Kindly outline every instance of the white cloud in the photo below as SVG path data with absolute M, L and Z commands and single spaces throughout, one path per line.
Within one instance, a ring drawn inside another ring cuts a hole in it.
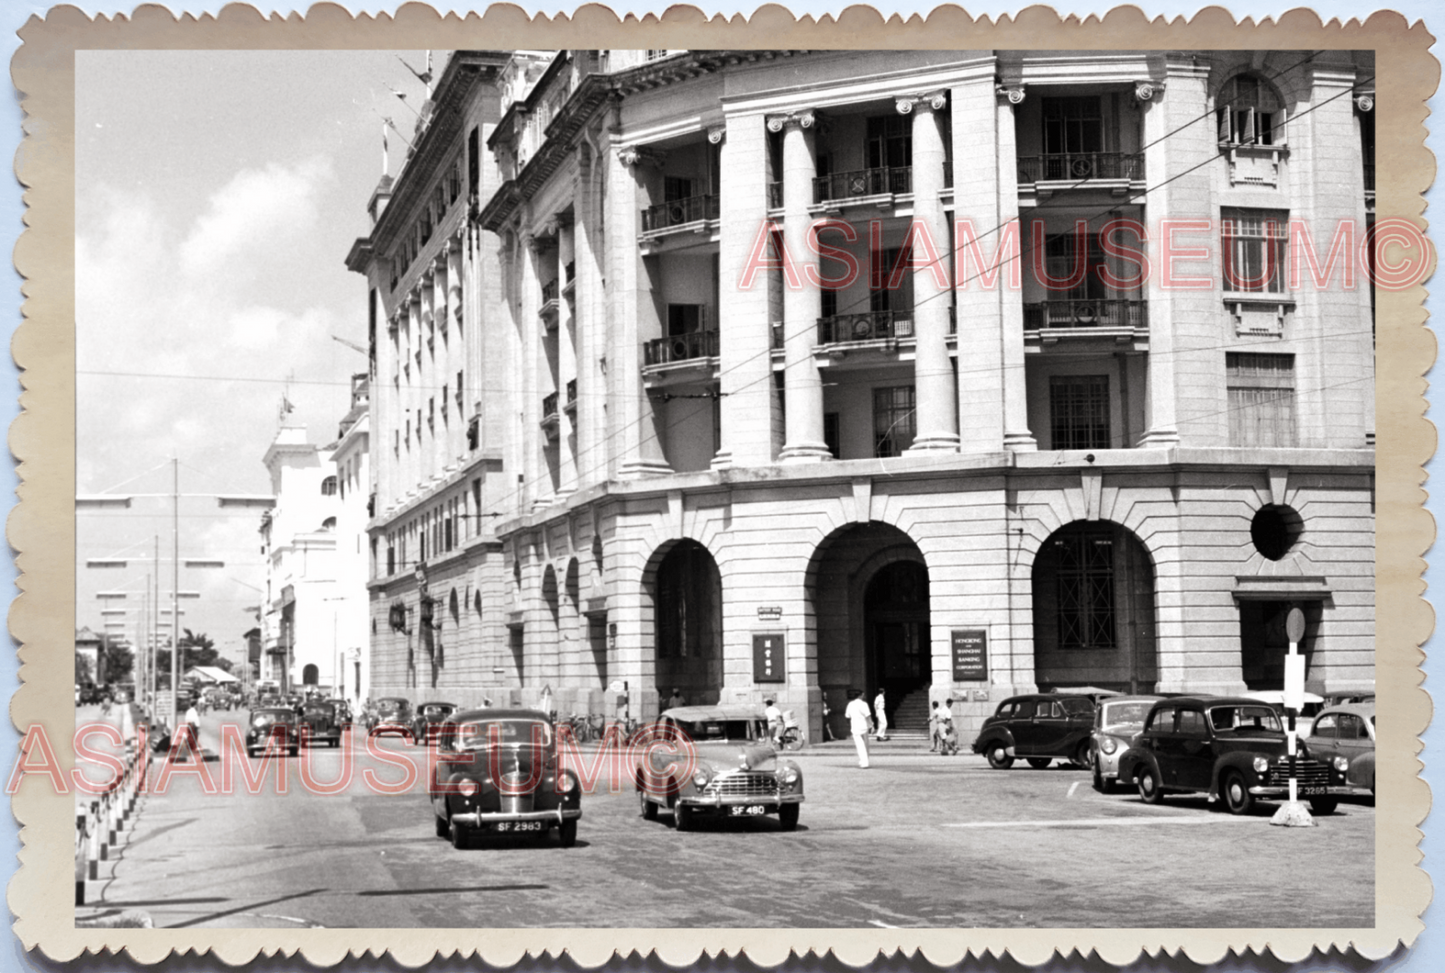
M 261 169 L 249 169 L 239 172 L 210 198 L 206 212 L 198 218 L 179 248 L 180 268 L 188 274 L 203 275 L 226 272 L 227 266 L 241 253 L 253 254 L 259 249 L 281 249 L 286 240 L 313 229 L 318 217 L 318 197 L 333 175 L 329 161 L 315 157 L 291 168 L 271 163 Z

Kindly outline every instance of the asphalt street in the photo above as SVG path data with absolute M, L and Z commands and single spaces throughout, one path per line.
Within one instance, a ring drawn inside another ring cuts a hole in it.
M 807 798 L 797 832 L 781 832 L 774 818 L 725 822 L 677 834 L 667 813 L 645 822 L 632 789 L 587 795 L 576 847 L 492 839 L 460 852 L 437 836 L 420 781 L 408 794 L 378 794 L 362 776 L 365 768 L 387 783 L 401 780 L 400 768 L 368 755 L 358 731 L 354 778 L 341 794 L 320 796 L 300 784 L 301 764 L 308 759 L 314 781 L 335 781 L 342 763 L 339 749 L 267 761 L 287 767 L 288 792 L 276 794 L 274 765 L 260 794 L 249 794 L 234 775 L 232 794 L 206 795 L 194 773 L 175 775 L 165 795 L 149 794 L 79 919 L 135 908 L 149 913 L 157 927 L 486 927 L 531 926 L 894 927 L 1352 927 L 1374 925 L 1374 807 L 1370 800 L 1349 800 L 1311 829 L 1270 827 L 1271 804 L 1241 818 L 1210 808 L 1202 798 L 1169 798 L 1161 807 L 1145 807 L 1133 793 L 1097 794 L 1086 771 L 1063 766 L 990 770 L 980 757 L 929 755 L 924 743 L 893 741 L 876 750 L 871 769 L 857 769 L 850 745 L 831 744 L 792 755 L 803 769 Z M 202 745 L 218 750 L 220 719 L 240 721 L 237 713 L 204 717 Z M 423 760 L 421 750 L 387 740 L 389 758 Z M 222 764 L 205 764 L 219 786 Z

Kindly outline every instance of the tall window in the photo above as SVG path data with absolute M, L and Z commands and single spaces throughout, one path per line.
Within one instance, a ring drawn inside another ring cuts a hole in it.
M 1048 275 L 1055 280 L 1068 280 L 1073 276 L 1082 258 L 1084 273 L 1082 280 L 1066 290 L 1050 291 L 1049 298 L 1059 300 L 1101 300 L 1107 298 L 1107 292 L 1099 272 L 1100 268 L 1106 266 L 1106 260 L 1097 235 L 1092 233 L 1087 236 L 1086 252 L 1081 259 L 1077 254 L 1077 235 L 1072 231 L 1048 237 L 1045 242 L 1045 256 Z
M 1067 154 L 1095 153 L 1103 150 L 1103 123 L 1099 97 L 1054 97 L 1041 99 L 1044 118 L 1044 145 L 1046 154 Z
M 868 168 L 894 167 L 910 167 L 912 163 L 911 154 L 912 118 L 896 114 L 867 118 Z
M 1082 531 L 1067 532 L 1053 540 L 1058 563 L 1056 579 L 1059 647 L 1065 649 L 1112 649 L 1116 647 L 1113 538 L 1110 530 Z
M 874 388 L 875 456 L 880 458 L 898 456 L 912 445 L 916 433 L 915 388 L 910 385 L 887 388 Z
M 1220 144 L 1229 146 L 1248 145 L 1266 146 L 1282 143 L 1284 118 L 1283 105 L 1278 95 L 1268 83 L 1251 75 L 1239 75 L 1227 82 L 1217 97 L 1216 108 Z
M 323 479 L 321 487 L 321 494 L 324 496 L 335 496 L 338 491 L 338 478 L 334 475 L 330 475 Z
M 1297 445 L 1295 409 L 1294 355 L 1288 354 L 1231 352 L 1226 355 L 1230 445 L 1244 447 L 1293 447 Z
M 1109 383 L 1108 375 L 1056 375 L 1050 377 L 1050 407 L 1051 445 L 1053 449 L 1106 449 L 1111 447 Z
M 911 261 L 911 249 L 892 248 L 881 251 L 871 253 L 872 263 L 870 274 L 870 310 L 875 313 L 888 311 L 907 314 L 913 311 L 913 272 L 906 269 L 897 289 L 889 289 L 889 283 L 895 268 L 908 266 Z
M 1227 293 L 1258 293 L 1279 294 L 1285 291 L 1284 267 L 1289 221 L 1289 211 L 1239 208 L 1223 208 L 1222 215 L 1223 286 Z

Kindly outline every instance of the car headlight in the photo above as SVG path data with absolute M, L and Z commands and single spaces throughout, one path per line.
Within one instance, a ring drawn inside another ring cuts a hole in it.
M 1270 763 L 1267 757 L 1261 756 L 1256 756 L 1253 761 L 1253 768 L 1256 773 L 1263 774 L 1269 771 Z
M 470 797 L 475 795 L 479 789 L 478 782 L 468 779 L 460 782 L 458 786 L 458 792 L 465 797 Z
M 1341 755 L 1337 755 L 1334 759 L 1333 763 L 1336 770 L 1342 773 L 1348 772 L 1349 762 L 1347 758 Z
M 1112 755 L 1118 748 L 1117 741 L 1111 737 L 1105 737 L 1101 745 L 1101 749 L 1103 753 Z
M 696 786 L 700 788 L 706 786 L 709 781 L 708 774 L 702 770 L 697 770 L 693 776 L 693 781 Z
M 781 770 L 778 775 L 780 782 L 786 785 L 791 785 L 796 783 L 800 776 L 799 771 L 794 767 L 788 767 Z
M 558 784 L 559 792 L 565 794 L 569 793 L 576 788 L 576 782 L 570 774 L 562 774 L 559 779 Z

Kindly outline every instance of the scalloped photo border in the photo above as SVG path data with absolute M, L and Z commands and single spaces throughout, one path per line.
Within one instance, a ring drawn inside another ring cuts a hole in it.
M 21 482 L 7 531 L 21 577 L 8 622 L 19 649 L 21 686 L 10 702 L 14 726 L 50 725 L 62 766 L 69 771 L 73 673 L 69 658 L 75 618 L 74 52 L 79 49 L 466 48 L 587 48 L 953 49 L 1374 49 L 1377 53 L 1378 143 L 1390 169 L 1377 191 L 1377 213 L 1410 220 L 1426 231 L 1424 192 L 1435 176 L 1434 159 L 1424 146 L 1427 107 L 1440 75 L 1426 28 L 1389 11 L 1341 24 L 1301 8 L 1256 23 L 1215 6 L 1189 18 L 1149 19 L 1135 7 L 1117 7 L 1102 18 L 1064 17 L 1041 5 L 1002 18 L 974 18 L 957 6 L 938 7 L 926 18 L 885 18 L 868 6 L 850 6 L 836 18 L 796 18 L 784 6 L 763 6 L 750 17 L 712 18 L 686 5 L 640 19 L 593 4 L 550 20 L 504 4 L 462 16 L 408 3 L 392 15 L 353 15 L 335 4 L 317 4 L 303 16 L 267 16 L 238 3 L 215 15 L 176 17 L 160 5 L 140 6 L 130 17 L 93 17 L 63 5 L 25 23 L 11 72 L 27 119 L 14 170 L 23 186 L 27 228 L 16 245 L 13 262 L 24 279 L 24 320 L 11 343 L 24 391 L 9 437 Z M 1435 430 L 1425 418 L 1424 376 L 1436 356 L 1421 286 L 1378 293 L 1376 511 L 1377 521 L 1376 682 L 1394 717 L 1380 727 L 1380 801 L 1376 821 L 1376 926 L 1344 929 L 347 929 L 341 930 L 79 929 L 74 926 L 72 798 L 26 787 L 11 800 L 24 848 L 7 896 L 19 942 L 57 961 L 109 949 L 146 964 L 192 949 L 233 965 L 278 952 L 326 966 L 371 952 L 410 967 L 446 955 L 475 955 L 496 968 L 548 953 L 590 968 L 635 951 L 676 967 L 724 952 L 769 967 L 811 952 L 857 966 L 900 951 L 941 966 L 993 954 L 1032 965 L 1075 950 L 1120 966 L 1163 950 L 1206 964 L 1253 950 L 1295 963 L 1317 950 L 1349 949 L 1378 960 L 1415 941 L 1432 891 L 1417 848 L 1431 799 L 1417 758 L 1431 711 L 1420 666 L 1434 616 L 1423 596 L 1424 556 L 1436 533 L 1424 505 L 1424 465 L 1434 452 Z

